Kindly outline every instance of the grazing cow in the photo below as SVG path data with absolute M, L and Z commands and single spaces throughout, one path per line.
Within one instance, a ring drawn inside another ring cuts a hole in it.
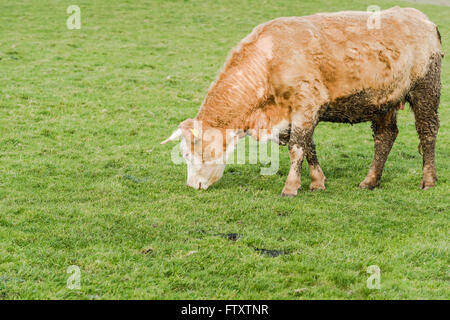
M 211 87 L 195 119 L 188 119 L 182 122 L 177 130 L 163 143 L 180 138 L 183 156 L 188 160 L 188 175 L 187 184 L 192 187 L 205 189 L 221 178 L 225 164 L 216 160 L 223 159 L 232 152 L 238 140 L 248 134 L 259 140 L 258 132 L 262 129 L 269 133 L 279 130 L 279 143 L 289 145 L 290 170 L 281 196 L 295 196 L 300 186 L 300 177 L 302 161 L 305 156 L 311 173 L 310 190 L 325 189 L 325 177 L 318 161 L 313 140 L 313 132 L 319 121 L 341 122 L 350 124 L 371 121 L 375 147 L 374 158 L 367 176 L 359 187 L 371 189 L 379 185 L 384 165 L 398 132 L 395 115 L 408 101 L 413 111 L 423 157 L 423 174 L 421 189 L 433 187 L 437 179 L 434 159 L 436 136 L 439 128 L 438 107 L 440 99 L 441 43 L 437 27 L 421 12 L 415 9 L 394 7 L 379 13 L 379 27 L 369 28 L 368 21 L 373 13 L 357 12 L 321 13 L 310 16 L 279 18 L 258 26 L 232 51 L 221 73 Z M 217 133 L 205 138 L 205 132 L 211 129 Z

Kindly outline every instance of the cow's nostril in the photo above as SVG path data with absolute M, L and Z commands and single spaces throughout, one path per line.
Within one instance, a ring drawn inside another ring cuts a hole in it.
M 199 182 L 199 189 L 201 189 L 201 182 Z

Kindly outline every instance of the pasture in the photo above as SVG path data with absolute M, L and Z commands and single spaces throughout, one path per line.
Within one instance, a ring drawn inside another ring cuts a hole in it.
M 418 139 L 409 105 L 399 112 L 399 135 L 386 163 L 380 188 L 370 191 L 357 188 L 368 172 L 373 154 L 372 133 L 369 122 L 355 125 L 320 123 L 315 134 L 318 156 L 327 179 L 327 191 L 309 192 L 309 170 L 304 162 L 302 177 L 303 190 L 294 198 L 279 197 L 289 169 L 288 148 L 280 147 L 280 167 L 276 175 L 259 175 L 261 165 L 240 164 L 228 165 L 220 182 L 204 192 L 186 188 L 186 166 L 171 163 L 171 151 L 175 144 L 159 146 L 182 120 L 195 116 L 204 97 L 231 49 L 258 24 L 280 16 L 307 15 L 323 11 L 362 10 L 374 4 L 386 9 L 395 5 L 417 7 L 439 26 L 445 53 L 450 54 L 450 7 L 397 1 L 327 1 L 323 0 L 281 1 L 232 0 L 228 1 L 86 1 L 32 1 L 2 1 L 0 8 L 0 299 L 449 299 L 449 267 L 450 71 L 447 56 L 443 61 L 440 113 L 441 125 L 436 148 L 437 186 L 427 191 L 420 190 L 422 159 L 417 150 Z M 81 30 L 69 30 L 66 25 L 68 5 L 77 4 L 81 10 Z M 369 289 L 367 267 L 377 264 L 381 271 L 381 289 Z M 69 289 L 67 267 L 77 265 L 81 273 L 80 289 Z

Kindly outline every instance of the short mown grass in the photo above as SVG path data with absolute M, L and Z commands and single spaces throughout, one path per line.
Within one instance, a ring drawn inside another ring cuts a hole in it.
M 194 116 L 230 49 L 258 24 L 279 16 L 306 15 L 321 11 L 364 10 L 373 3 L 385 9 L 396 4 L 420 8 L 439 26 L 447 54 L 450 47 L 449 7 L 390 1 L 236 1 L 29 1 L 2 1 L 0 8 L 0 299 L 407 299 L 450 299 L 448 269 L 450 129 L 450 68 L 445 58 L 443 64 L 443 84 L 440 111 L 441 124 L 436 153 L 439 182 L 433 190 L 419 190 L 422 160 L 417 151 L 418 139 L 412 114 L 407 107 L 399 116 L 400 133 L 387 162 L 380 188 L 372 191 L 360 190 L 357 186 L 367 173 L 373 155 L 373 143 L 369 124 L 348 125 L 321 123 L 316 130 L 315 140 L 319 158 L 328 181 L 326 192 L 308 192 L 309 174 L 304 165 L 303 189 L 295 199 L 279 197 L 289 168 L 287 150 L 282 147 L 280 169 L 277 175 L 259 176 L 260 165 L 230 165 L 218 184 L 206 191 L 185 188 L 186 170 L 185 165 L 174 165 L 170 159 L 171 145 L 159 145 L 183 119 Z M 66 8 L 73 4 L 81 6 L 81 30 L 68 30 Z M 79 266 L 81 273 L 81 290 L 69 290 L 66 284 L 69 265 Z M 366 285 L 370 264 L 381 268 L 381 290 L 370 290 Z

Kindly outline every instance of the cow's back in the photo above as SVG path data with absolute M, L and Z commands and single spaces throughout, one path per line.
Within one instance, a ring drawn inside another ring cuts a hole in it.
M 365 12 L 353 12 L 325 13 L 304 17 L 280 18 L 267 23 L 263 33 L 272 35 L 273 45 L 272 73 L 271 77 L 274 90 L 280 93 L 301 90 L 306 103 L 321 103 L 316 101 L 318 96 L 325 103 L 363 92 L 371 92 L 364 98 L 375 104 L 382 104 L 395 100 L 404 95 L 413 82 L 423 77 L 433 54 L 440 54 L 441 48 L 435 25 L 429 21 L 423 13 L 415 9 L 395 7 L 380 13 L 379 25 L 377 25 L 377 14 Z
M 436 27 L 424 14 L 415 9 L 395 7 L 381 12 L 378 28 L 376 14 L 365 12 L 324 13 L 303 17 L 278 18 L 258 26 L 232 50 L 222 70 L 210 88 L 196 118 L 211 126 L 250 129 L 286 129 L 297 108 L 304 111 L 321 109 L 320 120 L 343 122 L 358 122 L 371 120 L 374 116 L 396 103 L 400 103 L 414 83 L 426 74 L 432 55 L 441 55 L 441 48 Z

